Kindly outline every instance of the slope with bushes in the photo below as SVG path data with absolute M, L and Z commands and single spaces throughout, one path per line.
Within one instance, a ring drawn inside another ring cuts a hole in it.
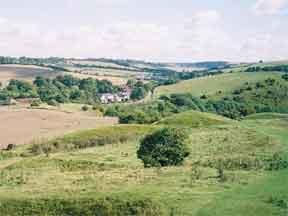
M 144 124 L 157 122 L 164 118 L 176 113 L 179 113 L 191 110 L 214 113 L 233 119 L 240 119 L 248 115 L 264 112 L 288 113 L 288 82 L 280 77 L 276 78 L 269 78 L 256 82 L 246 82 L 241 86 L 233 91 L 208 95 L 203 95 L 200 97 L 196 97 L 188 93 L 174 93 L 168 96 L 163 95 L 157 100 L 131 106 L 120 105 L 112 106 L 106 109 L 105 115 L 110 116 L 118 116 L 121 123 L 129 124 L 134 123 Z
M 157 125 L 166 125 L 182 127 L 198 128 L 211 126 L 214 125 L 219 125 L 232 123 L 234 122 L 230 119 L 217 115 L 210 113 L 201 112 L 197 111 L 188 111 L 181 113 L 172 115 L 163 119 L 158 122 L 157 121 Z
M 277 73 L 267 72 L 252 73 L 235 72 L 232 73 L 227 73 L 206 77 L 202 77 L 200 78 L 183 81 L 173 85 L 163 86 L 156 88 L 155 93 L 155 97 L 158 97 L 162 95 L 168 95 L 178 93 L 190 93 L 194 96 L 209 95 L 213 95 L 217 93 L 222 92 L 220 93 L 230 92 L 240 87 L 247 82 L 255 82 L 264 80 L 268 78 L 276 78 L 281 76 Z
M 139 148 L 139 139 L 159 127 L 128 125 L 85 131 L 58 138 L 58 145 L 69 146 L 79 142 L 84 143 L 88 140 L 96 140 L 100 137 L 110 137 L 109 142 L 99 145 L 84 145 L 79 148 L 59 148 L 48 155 L 41 152 L 35 156 L 30 154 L 30 146 L 22 146 L 10 151 L 1 151 L 0 206 L 0 212 L 6 215 L 20 215 L 24 212 L 28 215 L 37 215 L 41 214 L 52 215 L 148 215 L 211 215 L 212 211 L 217 215 L 242 215 L 253 203 L 253 216 L 263 215 L 263 208 L 268 215 L 280 215 L 287 200 L 285 193 L 280 192 L 285 186 L 281 179 L 287 179 L 287 160 L 285 156 L 288 145 L 287 131 L 288 127 L 286 119 L 269 119 L 247 120 L 230 124 L 222 124 L 211 127 L 187 128 L 189 136 L 187 145 L 190 155 L 184 161 L 183 165 L 160 168 L 144 168 L 143 163 L 137 157 L 136 153 Z M 131 138 L 120 141 L 120 137 L 126 134 Z M 237 208 L 228 208 L 237 202 Z M 284 203 L 282 207 L 277 207 L 279 203 Z
M 144 135 L 153 130 L 153 127 L 148 125 L 119 125 L 117 126 L 103 127 L 95 129 L 87 130 L 76 132 L 63 136 L 47 142 L 47 141 L 42 142 L 33 144 L 29 149 L 31 154 L 39 154 L 44 153 L 48 154 L 52 152 L 64 151 L 68 151 L 98 146 L 103 146 L 108 144 L 119 143 L 124 143 L 130 141 L 134 141 L 140 138 Z

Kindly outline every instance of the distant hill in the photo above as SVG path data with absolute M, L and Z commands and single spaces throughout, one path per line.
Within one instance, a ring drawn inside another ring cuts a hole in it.
M 207 61 L 205 62 L 188 63 L 176 63 L 177 66 L 184 67 L 201 68 L 210 70 L 213 69 L 222 69 L 230 66 L 231 64 L 231 63 L 223 61 Z
M 141 60 L 125 59 L 94 58 L 83 58 L 85 59 L 77 58 L 59 58 L 55 57 L 45 58 L 35 58 L 23 57 L 19 58 L 13 57 L 0 56 L 0 64 L 11 64 L 34 65 L 50 65 L 57 66 L 65 68 L 70 66 L 83 67 L 83 66 L 90 67 L 108 68 L 113 69 L 139 71 L 144 71 L 148 69 L 152 69 L 156 70 L 162 69 L 178 71 L 182 71 L 207 70 L 220 69 L 229 68 L 232 64 L 228 62 L 224 61 L 215 61 L 193 62 L 187 62 L 183 63 L 173 62 L 150 62 Z
M 234 73 L 226 73 L 218 75 L 211 76 L 198 78 L 189 80 L 182 81 L 173 85 L 163 86 L 156 88 L 155 93 L 156 96 L 167 95 L 175 93 L 190 93 L 195 96 L 200 96 L 204 94 L 209 95 L 213 95 L 220 91 L 221 93 L 225 92 L 229 92 L 234 90 L 242 86 L 246 82 L 253 82 L 262 81 L 268 78 L 280 77 L 280 74 L 276 73 L 268 72 L 248 73 L 236 72 Z

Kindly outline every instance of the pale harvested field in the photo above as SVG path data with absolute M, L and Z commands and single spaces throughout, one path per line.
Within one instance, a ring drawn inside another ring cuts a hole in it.
M 13 79 L 17 79 L 30 81 L 34 80 L 36 76 L 53 77 L 54 77 L 60 74 L 55 72 L 47 68 L 39 67 L 35 66 L 17 65 L 0 65 L 0 82 L 4 83 L 4 84 L 8 82 L 9 80 Z
M 125 69 L 132 69 L 134 68 L 124 66 L 110 62 L 94 61 L 87 61 L 89 60 L 81 61 L 76 61 L 72 60 L 74 61 L 70 61 L 75 64 L 88 65 L 96 66 L 109 67 L 115 67 Z
M 80 79 L 84 79 L 91 78 L 101 80 L 107 80 L 111 82 L 115 85 L 125 85 L 127 83 L 128 79 L 128 78 L 117 76 L 100 75 L 89 74 L 77 73 L 65 72 L 65 74 L 71 75 Z
M 87 129 L 103 126 L 117 124 L 118 120 L 115 118 L 109 118 L 89 116 L 81 113 L 67 113 L 59 111 L 54 110 L 50 110 L 30 109 L 20 108 L 0 107 L 0 147 L 4 147 L 10 143 L 17 144 L 21 144 L 32 143 L 36 141 L 43 139 L 51 138 L 62 135 L 65 133 L 71 132 L 76 130 Z

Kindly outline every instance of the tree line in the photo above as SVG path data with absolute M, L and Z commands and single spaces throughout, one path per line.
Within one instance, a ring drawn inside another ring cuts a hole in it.
M 15 64 L 32 65 L 36 65 L 53 64 L 61 63 L 65 62 L 65 59 L 63 58 L 56 57 L 42 58 L 38 58 L 24 57 L 26 56 L 21 57 L 17 58 L 19 57 L 1 56 L 0 57 L 0 64 Z
M 99 80 L 91 78 L 82 79 L 76 78 L 70 75 L 61 75 L 54 78 L 46 78 L 39 76 L 36 77 L 32 84 L 26 81 L 18 80 L 10 80 L 9 84 L 4 88 L 0 90 L 0 100 L 6 100 L 10 98 L 16 99 L 25 98 L 39 98 L 40 102 L 44 102 L 50 105 L 56 105 L 59 103 L 76 103 L 93 104 L 100 103 L 100 98 L 101 94 L 107 93 L 116 94 L 123 90 L 121 87 L 114 85 L 108 80 Z M 126 87 L 131 89 L 131 94 L 130 96 L 132 100 L 140 100 L 146 97 L 148 93 L 153 87 L 153 83 L 144 83 L 140 81 L 128 80 Z
M 277 65 L 273 66 L 255 66 L 249 67 L 244 71 L 247 72 L 259 72 L 263 71 L 268 72 L 272 71 L 279 72 L 288 72 L 288 65 Z
M 0 90 L 0 99 L 4 100 L 10 98 L 16 99 L 23 98 L 38 98 L 43 102 L 53 105 L 60 103 L 66 103 L 70 102 L 79 103 L 84 103 L 91 104 L 99 102 L 99 94 L 106 93 L 114 93 L 120 90 L 118 86 L 114 86 L 110 81 L 104 80 L 96 80 L 91 78 L 83 79 L 79 79 L 69 75 L 65 75 L 63 76 L 58 76 L 52 79 L 39 76 L 31 83 L 26 81 L 18 80 L 11 80 L 9 83 L 4 89 Z
M 229 94 L 224 94 L 220 92 L 217 93 L 224 96 L 219 99 L 215 99 L 207 95 L 203 95 L 200 97 L 196 97 L 188 93 L 173 94 L 166 96 L 165 94 L 158 99 L 144 104 L 137 104 L 128 106 L 124 105 L 119 105 L 111 106 L 105 110 L 105 115 L 110 116 L 118 116 L 121 123 L 131 124 L 129 123 L 137 123 L 144 124 L 158 122 L 160 119 L 175 113 L 183 112 L 189 110 L 195 110 L 205 112 L 211 112 L 234 119 L 240 119 L 251 114 L 265 112 L 269 112 L 288 113 L 288 82 L 284 79 L 274 79 L 270 78 L 260 82 L 252 83 L 246 83 L 240 88 L 235 90 Z

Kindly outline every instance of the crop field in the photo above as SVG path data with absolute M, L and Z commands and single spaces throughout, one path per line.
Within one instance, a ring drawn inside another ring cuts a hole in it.
M 59 111 L 55 110 L 34 109 L 16 108 L 14 109 L 6 107 L 0 107 L 0 132 L 1 130 L 0 143 L 2 147 L 3 147 L 10 143 L 15 144 L 23 144 L 32 142 L 36 141 L 40 139 L 49 138 L 61 135 L 61 134 L 81 129 L 95 128 L 96 127 L 115 124 L 117 123 L 117 119 L 113 118 L 107 118 L 84 115 L 79 112 L 69 113 Z
M 79 61 L 81 60 L 74 60 L 70 62 L 74 64 L 85 65 L 95 66 L 106 67 L 115 67 L 123 69 L 133 69 L 133 68 L 120 65 L 115 63 L 102 61 L 83 60 Z
M 59 73 L 54 72 L 51 70 L 46 68 L 34 66 L 16 65 L 0 65 L 0 82 L 4 83 L 4 84 L 8 82 L 11 79 L 17 79 L 31 81 L 37 76 L 52 77 L 59 75 Z
M 85 73 L 65 72 L 65 74 L 71 75 L 78 78 L 83 79 L 91 78 L 101 80 L 107 80 L 111 82 L 115 85 L 125 85 L 127 82 L 129 78 L 129 76 L 111 75 L 106 74 L 104 75 L 99 75 L 92 73 Z
M 247 82 L 255 82 L 264 80 L 268 78 L 279 77 L 280 75 L 279 73 L 267 72 L 252 73 L 242 72 L 235 72 L 233 73 L 228 73 L 207 77 L 203 77 L 195 79 L 190 80 L 182 81 L 176 84 L 167 86 L 163 86 L 156 88 L 155 92 L 155 96 L 168 95 L 174 93 L 190 93 L 195 96 L 200 96 L 204 94 L 209 95 L 213 95 L 220 91 L 225 92 L 230 92 L 240 87 Z
M 89 67 L 84 69 L 83 68 L 75 67 L 64 67 L 67 69 L 71 71 L 76 72 L 83 74 L 98 75 L 102 75 L 119 76 L 131 76 L 136 74 L 134 73 L 139 73 L 139 71 L 134 71 L 123 69 L 114 68 L 116 69 L 98 68 Z

